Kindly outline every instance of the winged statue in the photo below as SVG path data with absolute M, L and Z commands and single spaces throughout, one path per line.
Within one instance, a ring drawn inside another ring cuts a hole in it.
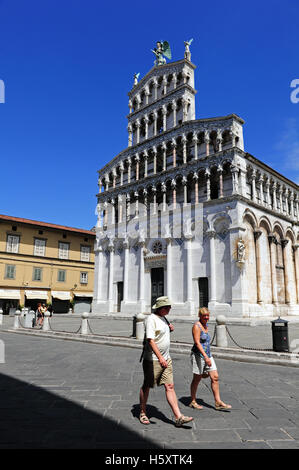
M 153 50 L 151 51 L 155 54 L 156 58 L 156 59 L 154 63 L 156 65 L 162 65 L 166 63 L 166 61 L 165 57 L 171 60 L 172 56 L 171 55 L 171 51 L 169 43 L 166 41 L 158 41 L 156 44 L 157 47 Z
M 193 38 L 188 41 L 184 41 L 185 48 L 185 52 L 184 56 L 187 60 L 191 61 L 191 57 L 190 46 L 193 41 Z
M 138 79 L 140 75 L 140 73 L 135 73 L 134 76 L 134 86 L 138 84 Z

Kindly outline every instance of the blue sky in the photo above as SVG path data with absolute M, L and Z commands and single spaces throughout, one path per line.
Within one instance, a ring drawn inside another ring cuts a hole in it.
M 0 78 L 5 84 L 5 103 L 0 103 L 0 147 L 1 169 L 0 213 L 89 229 L 96 223 L 95 213 L 97 186 L 97 170 L 127 146 L 126 116 L 128 112 L 128 92 L 132 86 L 135 71 L 145 75 L 153 65 L 154 55 L 150 50 L 158 39 L 169 40 L 174 61 L 183 58 L 185 40 L 194 38 L 191 48 L 193 62 L 196 66 L 196 118 L 213 117 L 235 113 L 244 119 L 245 150 L 299 184 L 299 105 L 291 102 L 291 81 L 299 78 L 298 46 L 299 42 L 299 4 L 297 0 L 270 0 L 243 2 L 233 0 L 208 2 L 200 0 L 155 2 L 129 1 L 103 2 L 92 0 L 0 0 Z

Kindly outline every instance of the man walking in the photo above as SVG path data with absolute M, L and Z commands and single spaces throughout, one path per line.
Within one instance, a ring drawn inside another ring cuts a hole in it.
M 140 390 L 140 414 L 139 419 L 142 424 L 148 425 L 150 422 L 146 414 L 146 405 L 150 389 L 156 385 L 165 387 L 166 398 L 171 408 L 175 418 L 175 426 L 180 427 L 194 419 L 183 415 L 180 411 L 174 387 L 172 363 L 169 352 L 170 344 L 170 333 L 174 328 L 165 318 L 171 308 L 171 304 L 167 296 L 158 297 L 152 309 L 156 311 L 147 318 L 145 328 L 145 334 L 146 342 L 144 350 L 143 368 L 144 374 L 144 380 L 143 385 Z

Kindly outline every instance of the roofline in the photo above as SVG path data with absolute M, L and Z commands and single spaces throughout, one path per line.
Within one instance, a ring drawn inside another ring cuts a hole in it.
M 268 171 L 286 182 L 288 184 L 292 186 L 296 187 L 297 191 L 299 189 L 299 185 L 297 184 L 293 181 L 289 179 L 280 173 L 272 167 L 269 166 L 265 163 L 247 152 L 245 152 L 245 156 L 247 160 L 257 164 L 263 167 Z
M 53 224 L 45 222 L 28 219 L 16 217 L 0 214 L 0 223 L 2 221 L 1 220 L 6 221 L 15 222 L 20 224 L 24 224 L 33 225 L 45 228 L 53 229 L 54 230 L 60 230 L 78 233 L 84 234 L 95 237 L 95 232 L 89 230 L 72 227 L 65 226 L 61 225 Z

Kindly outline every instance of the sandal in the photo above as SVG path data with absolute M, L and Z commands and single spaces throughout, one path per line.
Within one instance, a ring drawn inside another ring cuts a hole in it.
M 180 418 L 176 419 L 175 424 L 176 427 L 181 427 L 185 424 L 191 422 L 193 419 L 193 417 L 189 417 L 182 415 L 181 414 Z
M 215 404 L 215 409 L 218 410 L 225 410 L 227 411 L 231 409 L 232 407 L 233 406 L 224 403 L 222 404 Z
M 198 409 L 202 409 L 204 408 L 195 401 L 191 401 L 189 405 L 190 408 Z
M 150 423 L 149 419 L 148 418 L 144 412 L 141 412 L 139 418 L 140 423 L 141 423 L 145 425 L 149 425 Z

